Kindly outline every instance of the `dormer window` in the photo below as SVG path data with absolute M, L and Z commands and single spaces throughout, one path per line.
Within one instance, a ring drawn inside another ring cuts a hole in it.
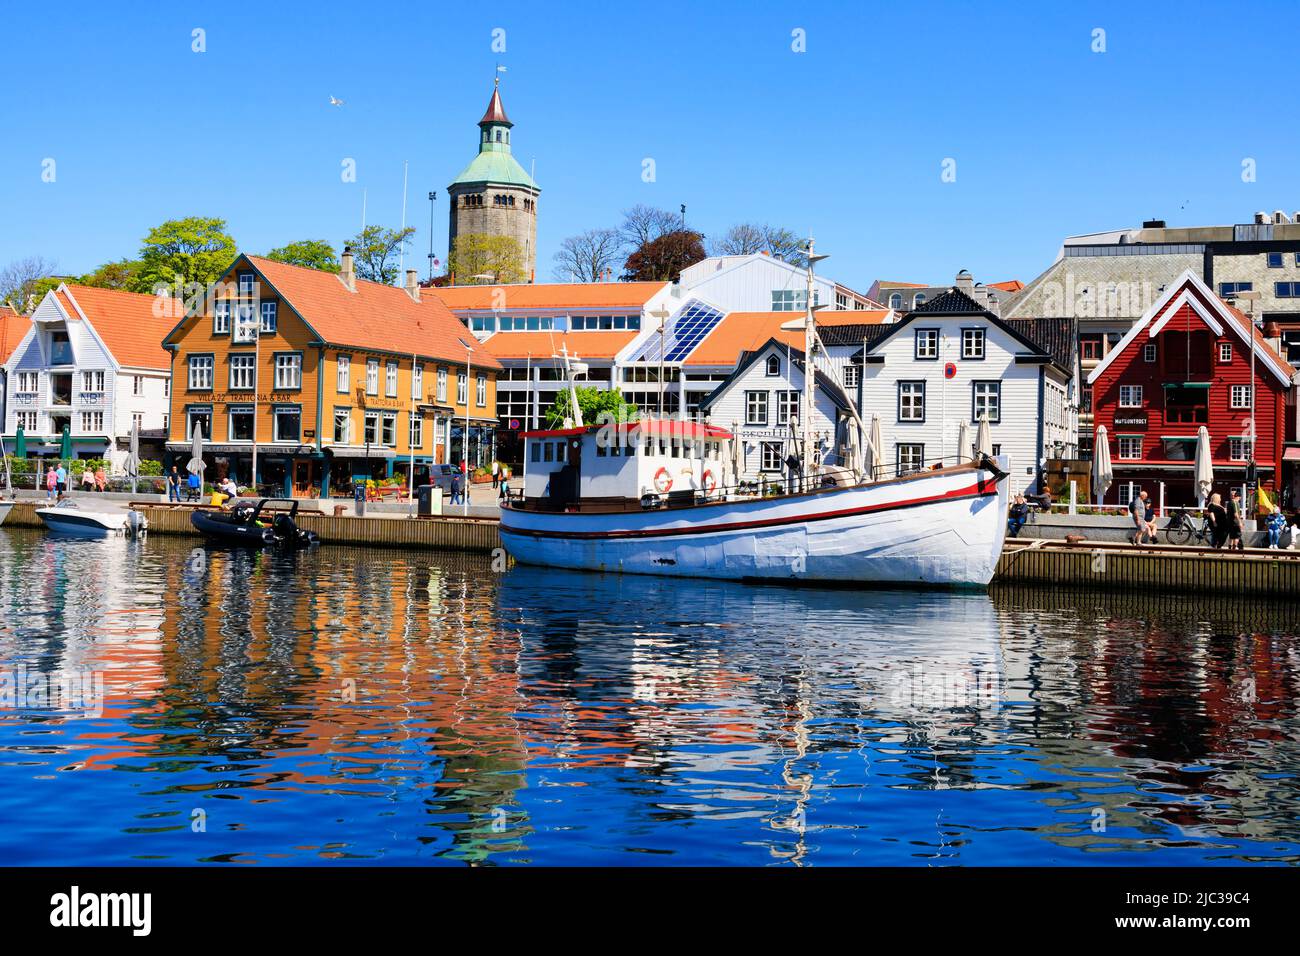
M 769 376 L 779 376 L 781 373 L 781 364 L 778 356 L 773 355 L 768 357 L 766 364 L 766 374 Z
M 892 309 L 900 309 L 902 306 L 902 295 L 899 293 L 893 293 L 889 299 L 889 307 Z

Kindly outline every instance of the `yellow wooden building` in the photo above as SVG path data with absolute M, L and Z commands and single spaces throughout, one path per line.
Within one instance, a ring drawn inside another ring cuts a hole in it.
M 351 252 L 345 251 L 337 274 L 242 254 L 214 286 L 204 306 L 178 324 L 162 342 L 173 358 L 168 452 L 183 474 L 196 425 L 203 434 L 207 481 L 231 474 L 242 487 L 252 483 L 256 456 L 256 482 L 266 493 L 307 498 L 347 493 L 354 478 L 406 476 L 414 463 L 416 485 L 428 480 L 431 464 L 460 463 L 467 455 L 470 468 L 489 465 L 495 452 L 497 362 L 436 296 L 422 293 L 411 269 L 403 288 L 357 279 Z

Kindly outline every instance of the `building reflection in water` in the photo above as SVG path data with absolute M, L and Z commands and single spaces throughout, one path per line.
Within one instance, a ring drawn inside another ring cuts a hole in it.
M 576 574 L 517 567 L 499 576 L 480 558 L 336 549 L 297 554 L 216 551 L 173 540 L 52 545 L 43 535 L 3 533 L 0 547 L 0 667 L 30 666 L 48 674 L 103 671 L 106 702 L 100 721 L 54 711 L 0 713 L 0 784 L 9 784 L 9 814 L 38 770 L 128 771 L 131 789 L 106 788 L 121 805 L 123 844 L 97 863 L 135 858 L 144 844 L 157 859 L 255 861 L 439 859 L 460 862 L 936 863 L 1073 861 L 1194 844 L 1201 858 L 1297 858 L 1297 628 L 1284 609 L 1242 603 L 997 589 L 992 595 L 861 592 Z M 213 821 L 202 852 L 182 841 L 195 806 Z

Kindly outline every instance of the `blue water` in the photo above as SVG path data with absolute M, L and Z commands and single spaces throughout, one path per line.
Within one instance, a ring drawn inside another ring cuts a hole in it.
M 0 864 L 730 864 L 753 865 L 1217 864 L 1300 861 L 1300 649 L 1294 608 L 1243 602 L 1025 591 L 978 594 L 858 593 L 513 569 L 497 574 L 488 558 L 327 548 L 291 556 L 206 550 L 180 540 L 70 542 L 19 529 L 0 529 Z M 91 688 L 83 695 L 17 693 L 35 675 Z

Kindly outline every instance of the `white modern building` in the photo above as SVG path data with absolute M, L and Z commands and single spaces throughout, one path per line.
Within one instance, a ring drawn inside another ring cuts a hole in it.
M 46 294 L 31 316 L 31 325 L 5 364 L 6 394 L 3 435 L 11 451 L 18 429 L 22 427 L 29 457 L 59 455 L 65 428 L 70 436 L 73 458 L 106 458 L 119 470 L 127 455 L 132 427 L 138 427 L 143 439 L 157 441 L 165 439 L 171 382 L 170 357 L 160 342 L 181 316 L 182 305 L 177 301 L 113 290 L 64 284 Z
M 802 431 L 801 414 L 805 369 L 804 352 L 774 337 L 755 350 L 743 354 L 731 375 L 701 404 L 700 411 L 714 425 L 732 432 L 741 445 L 740 480 L 780 482 L 787 473 L 786 459 L 799 454 Z M 821 369 L 815 372 L 815 407 L 812 421 L 817 461 L 838 465 L 850 415 L 850 398 Z
M 765 254 L 756 254 L 709 257 L 682 270 L 679 281 L 674 284 L 674 292 L 681 299 L 695 297 L 709 302 L 726 312 L 805 311 L 807 295 L 806 269 Z M 814 304 L 830 309 L 847 310 L 880 309 L 878 303 L 822 275 L 815 275 L 814 280 Z
M 1062 327 L 1054 335 L 1032 323 L 1012 323 L 1002 320 L 959 288 L 953 288 L 894 323 L 853 358 L 862 368 L 859 401 L 865 421 L 879 417 L 882 441 L 882 465 L 905 472 L 956 462 L 959 454 L 970 456 L 980 419 L 988 416 L 993 454 L 1010 458 L 1012 492 L 1035 486 L 1047 458 L 1072 457 L 1077 446 L 1077 410 L 1071 398 L 1075 381 L 1068 320 L 1054 322 Z M 966 423 L 971 446 L 958 448 L 961 423 Z

